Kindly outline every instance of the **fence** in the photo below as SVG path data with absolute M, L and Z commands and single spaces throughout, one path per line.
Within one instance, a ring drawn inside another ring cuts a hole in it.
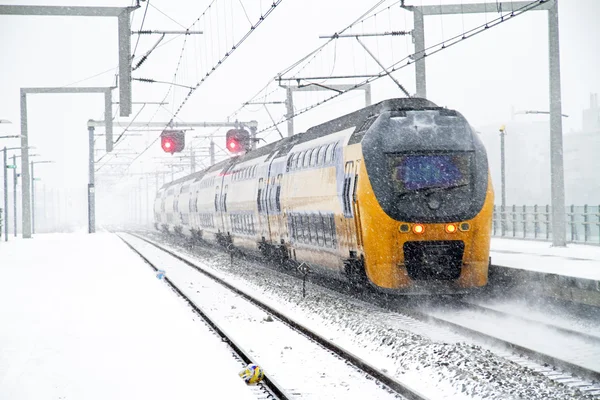
M 551 209 L 550 205 L 540 206 L 519 206 L 513 205 L 502 212 L 501 206 L 494 206 L 492 236 L 529 239 L 546 240 L 552 240 Z M 567 241 L 575 243 L 595 244 L 600 246 L 600 206 L 590 206 L 586 205 L 580 206 L 571 205 L 567 209 Z M 506 220 L 502 223 L 503 213 Z

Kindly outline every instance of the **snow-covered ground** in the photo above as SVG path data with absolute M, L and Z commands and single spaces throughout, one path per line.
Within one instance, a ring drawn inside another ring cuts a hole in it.
M 568 276 L 600 281 L 600 246 L 574 244 L 570 244 L 566 247 L 552 247 L 550 242 L 510 239 L 492 238 L 491 247 L 492 264 L 507 267 Z
M 576 399 L 591 398 L 538 372 L 514 363 L 505 357 L 506 351 L 502 350 L 500 355 L 475 344 L 471 341 L 449 331 L 391 312 L 386 308 L 378 307 L 376 299 L 348 296 L 309 282 L 306 299 L 302 297 L 302 285 L 299 279 L 276 271 L 254 261 L 235 258 L 232 265 L 227 255 L 218 251 L 196 248 L 192 254 L 179 248 L 176 252 L 246 291 L 316 332 L 390 374 L 396 379 L 433 398 L 505 400 L 503 399 Z
M 114 235 L 106 233 L 91 234 L 58 234 L 36 235 L 34 239 L 19 239 L 0 244 L 0 399 L 162 399 L 245 399 L 254 398 L 238 375 L 240 366 L 228 349 L 193 313 L 152 271 L 142 260 Z
M 16 239 L 0 245 L 0 399 L 119 399 L 252 398 L 251 393 L 237 375 L 240 367 L 229 351 L 164 283 L 156 278 L 152 270 L 113 234 L 39 234 L 33 239 Z M 286 310 L 315 330 L 328 334 L 329 338 L 424 392 L 454 393 L 452 398 L 497 399 L 533 392 L 528 398 L 563 398 L 574 392 L 534 372 L 515 365 L 477 346 L 457 341 L 454 334 L 438 339 L 417 321 L 404 321 L 376 307 L 370 309 L 311 285 L 306 299 L 301 297 L 297 281 L 284 276 L 276 279 L 246 267 L 239 259 L 231 272 L 223 270 L 221 261 L 207 262 L 233 280 L 270 299 L 271 303 Z M 572 245 L 565 249 L 551 248 L 548 243 L 493 239 L 494 262 L 501 265 L 531 268 L 551 260 L 565 273 L 572 273 L 578 263 L 589 262 L 597 271 L 600 264 L 600 248 Z M 514 257 L 514 264 L 498 261 L 501 256 Z M 530 256 L 535 263 L 522 260 Z M 235 271 L 245 273 L 234 278 Z

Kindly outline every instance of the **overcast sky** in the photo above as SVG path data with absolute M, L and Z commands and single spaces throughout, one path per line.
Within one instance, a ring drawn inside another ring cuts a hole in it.
M 476 126 L 502 123 L 510 118 L 510 110 L 548 110 L 548 63 L 547 12 L 535 11 L 518 17 L 427 59 L 428 97 L 438 104 L 459 110 Z M 0 53 L 2 57 L 0 80 L 0 119 L 12 120 L 12 125 L 0 125 L 0 134 L 19 133 L 19 88 L 68 85 L 100 73 L 105 73 L 75 86 L 114 86 L 117 62 L 117 18 L 0 16 Z M 373 5 L 376 1 L 318 0 L 283 0 L 270 16 L 192 96 L 177 115 L 183 121 L 222 121 L 264 86 L 274 75 L 325 42 L 317 36 L 340 31 Z M 103 95 L 29 95 L 28 102 L 30 144 L 37 146 L 43 159 L 56 160 L 57 164 L 40 166 L 37 172 L 49 186 L 84 187 L 87 180 L 87 119 L 103 119 Z M 559 5 L 560 21 L 563 112 L 571 115 L 564 123 L 564 133 L 581 128 L 581 110 L 588 106 L 590 92 L 600 92 L 600 54 L 598 50 L 600 2 L 596 0 L 563 1 Z M 220 49 L 247 30 L 249 24 L 236 0 L 218 0 L 226 17 L 205 19 L 206 35 L 189 38 L 176 82 L 188 85 L 196 83 L 206 68 L 223 55 Z M 183 0 L 151 0 L 143 29 L 179 29 L 190 26 L 208 5 L 207 1 Z M 357 44 L 340 39 L 337 49 L 331 46 L 303 72 L 334 71 L 340 73 L 378 72 L 377 66 Z M 133 76 L 172 81 L 184 38 L 169 36 Z M 434 44 L 495 18 L 496 14 L 426 18 L 426 44 Z M 296 119 L 296 132 L 363 106 L 363 94 L 358 92 L 345 95 Z M 389 10 L 355 28 L 367 32 L 412 29 L 412 15 L 395 5 Z M 176 89 L 169 94 L 166 107 L 135 105 L 131 118 L 116 118 L 124 123 L 137 114 L 137 121 L 168 121 L 187 93 L 187 89 Z M 413 47 L 408 36 L 363 40 L 382 60 L 397 60 L 413 52 Z M 137 102 L 162 100 L 167 92 L 168 85 L 133 82 L 133 99 Z M 131 0 L 84 1 L 80 0 L 6 1 L 2 4 L 131 6 Z M 390 79 L 384 78 L 373 84 L 373 102 L 404 95 Z M 121 151 L 141 151 L 159 135 L 157 131 L 123 140 L 117 147 Z M 131 171 L 151 170 L 158 157 L 165 157 L 156 142 L 138 161 Z M 270 125 L 269 117 L 258 105 L 238 114 L 241 120 L 257 119 L 260 126 Z M 396 77 L 411 93 L 415 93 L 414 68 L 408 67 L 396 73 Z M 251 21 L 268 7 L 269 1 L 245 0 L 246 11 Z M 325 92 L 295 96 L 296 110 L 325 97 Z M 143 55 L 157 40 L 157 36 L 143 36 L 135 56 Z M 132 29 L 139 29 L 146 5 L 134 12 Z M 278 121 L 286 111 L 282 105 L 272 105 L 269 110 Z M 449 1 L 406 0 L 407 4 L 417 5 L 453 3 Z M 270 94 L 269 100 L 284 100 L 283 90 Z M 192 136 L 214 132 L 209 129 L 188 133 L 188 144 Z M 279 137 L 273 130 L 266 136 L 269 141 Z M 3 141 L 8 146 L 17 146 L 19 141 Z M 127 162 L 127 158 L 117 158 L 112 163 Z M 96 144 L 103 148 L 103 137 Z M 286 124 L 279 127 L 285 135 Z M 137 38 L 133 35 L 132 51 Z M 108 165 L 101 171 L 111 171 Z

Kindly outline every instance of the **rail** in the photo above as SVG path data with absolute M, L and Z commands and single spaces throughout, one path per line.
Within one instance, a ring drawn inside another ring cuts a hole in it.
M 529 206 L 525 205 L 519 206 L 513 205 L 503 210 L 501 206 L 494 205 L 492 235 L 498 237 L 544 240 L 552 240 L 551 214 L 552 210 L 549 205 L 541 206 L 537 205 Z M 600 245 L 600 205 L 596 206 L 583 205 L 583 206 L 570 205 L 567 209 L 567 241 L 571 243 L 578 243 Z

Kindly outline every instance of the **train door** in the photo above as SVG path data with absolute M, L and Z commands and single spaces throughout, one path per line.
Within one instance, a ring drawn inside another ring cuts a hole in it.
M 214 203 L 215 217 L 215 227 L 219 233 L 224 231 L 224 227 L 223 218 L 220 208 L 221 200 L 221 188 L 220 186 L 216 186 L 215 191 Z
M 261 228 L 263 233 L 262 236 L 267 242 L 271 242 L 273 240 L 279 240 L 274 236 L 277 233 L 273 231 L 278 228 L 272 225 L 275 221 L 271 218 L 275 211 L 274 207 L 275 183 L 275 178 L 271 176 L 271 168 L 274 160 L 277 155 L 275 152 L 268 164 L 266 176 L 262 182 L 261 201 L 261 205 L 260 205 L 262 212 L 260 215 Z
M 266 178 L 260 178 L 259 180 L 257 194 L 257 204 L 259 219 L 259 231 L 261 239 L 263 238 L 267 241 L 271 236 L 270 227 L 269 225 L 267 209 L 267 189 L 268 185 L 265 183 L 268 179 L 268 173 Z
M 227 199 L 228 185 L 225 185 L 222 192 L 221 203 L 220 209 L 221 211 L 223 226 L 223 232 L 226 234 L 230 234 L 231 229 L 230 224 L 231 226 L 229 219 L 228 220 L 227 207 Z
M 344 174 L 344 182 L 342 195 L 343 199 L 344 224 L 343 225 L 343 243 L 339 243 L 343 247 L 347 247 L 347 250 L 356 254 L 358 243 L 356 231 L 355 192 L 356 190 L 355 186 L 357 182 L 357 162 L 349 161 L 345 163 Z
M 358 174 L 360 167 L 360 162 L 361 161 L 357 160 L 354 167 L 354 181 L 353 181 L 351 197 L 354 217 L 355 237 L 356 243 L 358 250 L 362 251 L 363 244 L 362 237 L 362 224 L 361 220 L 360 207 L 357 194 L 358 182 Z
M 278 232 L 277 239 L 288 241 L 286 236 L 287 232 L 286 223 L 286 215 L 283 211 L 281 205 L 281 194 L 282 174 L 278 174 L 275 180 L 274 191 L 274 211 L 278 221 Z

